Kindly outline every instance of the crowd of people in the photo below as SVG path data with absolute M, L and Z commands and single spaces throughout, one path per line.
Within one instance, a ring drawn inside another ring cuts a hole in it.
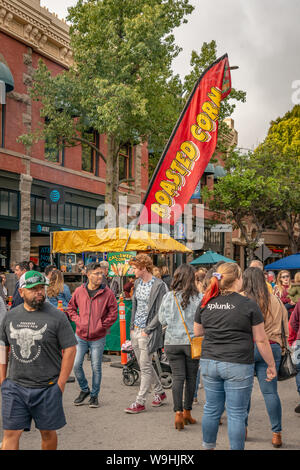
M 251 399 L 254 377 L 256 375 L 269 418 L 273 447 L 282 447 L 282 408 L 277 386 L 277 376 L 286 338 L 291 346 L 300 340 L 300 272 L 295 275 L 293 282 L 289 271 L 280 271 L 275 279 L 274 273 L 264 272 L 262 262 L 254 260 L 243 273 L 237 263 L 219 262 L 210 269 L 200 268 L 196 271 L 191 265 L 181 264 L 171 277 L 167 267 L 155 267 L 150 256 L 139 254 L 129 262 L 135 274 L 122 286 L 117 278 L 109 278 L 107 261 L 93 262 L 79 267 L 84 277 L 84 282 L 71 293 L 62 273 L 55 265 L 48 265 L 42 273 L 25 261 L 16 264 L 14 271 L 17 278 L 11 308 L 7 309 L 8 296 L 5 275 L 0 276 L 0 378 L 2 397 L 3 449 L 18 449 L 22 432 L 30 429 L 32 419 L 41 433 L 42 449 L 55 449 L 57 445 L 57 430 L 66 424 L 61 395 L 73 369 L 80 391 L 74 399 L 74 406 L 84 405 L 87 399 L 89 408 L 98 408 L 102 376 L 102 365 L 106 336 L 118 317 L 117 298 L 122 289 L 126 297 L 132 299 L 132 313 L 130 325 L 130 340 L 140 368 L 140 383 L 134 402 L 123 411 L 131 415 L 147 411 L 147 400 L 150 389 L 155 390 L 150 406 L 161 407 L 168 399 L 152 360 L 153 353 L 164 350 L 172 372 L 172 393 L 175 429 L 180 431 L 197 422 L 192 416 L 193 405 L 198 402 L 197 397 L 200 379 L 206 393 L 202 421 L 203 449 L 215 449 L 218 431 L 225 409 L 227 416 L 230 449 L 243 450 L 248 431 L 248 417 L 251 412 Z M 203 337 L 201 358 L 191 358 L 191 337 Z M 93 383 L 88 383 L 83 366 L 87 352 L 90 356 Z M 300 365 L 297 365 L 296 387 L 300 397 Z M 294 410 L 300 414 L 300 403 Z

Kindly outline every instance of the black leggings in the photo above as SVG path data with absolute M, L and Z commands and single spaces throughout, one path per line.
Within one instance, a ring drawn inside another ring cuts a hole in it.
M 199 365 L 199 359 L 191 359 L 190 354 L 190 345 L 165 345 L 165 350 L 172 372 L 173 383 L 172 388 L 174 411 L 184 411 L 182 409 L 191 410 L 192 406 L 196 383 L 196 379 Z M 184 404 L 183 401 L 183 396 L 184 383 L 185 383 Z

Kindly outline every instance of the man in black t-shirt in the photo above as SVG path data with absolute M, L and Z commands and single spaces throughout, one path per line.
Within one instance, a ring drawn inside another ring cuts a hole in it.
M 2 323 L 0 329 L 0 343 L 5 349 L 5 361 L 1 355 L 0 374 L 0 380 L 2 396 L 2 417 L 4 432 L 2 450 L 17 450 L 19 446 L 19 440 L 24 429 L 30 429 L 32 418 L 35 422 L 36 427 L 40 430 L 43 450 L 55 450 L 57 446 L 57 439 L 56 430 L 62 428 L 66 423 L 62 402 L 62 393 L 73 366 L 77 342 L 71 326 L 65 314 L 55 308 L 45 300 L 45 288 L 46 280 L 43 274 L 35 271 L 27 271 L 19 280 L 20 287 L 19 291 L 24 303 L 11 310 Z M 7 374 L 8 351 L 10 347 L 9 369 Z

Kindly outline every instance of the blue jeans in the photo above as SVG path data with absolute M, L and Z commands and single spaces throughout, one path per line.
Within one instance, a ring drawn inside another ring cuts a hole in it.
M 246 364 L 223 362 L 207 359 L 200 359 L 201 372 L 206 398 L 206 402 L 204 406 L 204 412 L 202 421 L 203 447 L 207 449 L 215 448 L 216 444 L 219 422 L 226 405 L 226 410 L 228 422 L 228 433 L 231 450 L 243 450 L 245 438 L 245 422 L 247 415 L 247 409 L 251 395 L 253 385 L 254 369 L 254 364 Z
M 194 399 L 197 398 L 198 394 L 198 390 L 200 383 L 201 372 L 200 361 L 199 364 L 196 380 L 196 385 L 194 395 Z
M 260 389 L 263 395 L 265 402 L 271 425 L 272 432 L 281 432 L 282 428 L 282 413 L 281 402 L 278 394 L 277 387 L 277 377 L 269 382 L 266 381 L 266 377 L 267 365 L 266 363 L 260 354 L 256 345 L 255 344 L 254 354 L 255 366 L 255 370 L 257 378 L 259 383 Z M 278 344 L 270 344 L 273 354 L 276 366 L 277 373 L 279 368 L 281 359 L 281 346 Z M 250 407 L 251 403 L 249 401 L 248 415 L 250 411 Z M 248 424 L 247 419 L 246 421 L 246 427 Z
M 296 382 L 297 390 L 300 396 L 300 365 L 299 363 L 296 367 L 298 372 L 296 376 Z
M 105 345 L 105 337 L 95 341 L 87 341 L 79 338 L 76 334 L 76 338 L 78 342 L 76 355 L 74 365 L 74 371 L 75 375 L 80 387 L 81 391 L 86 392 L 90 390 L 88 383 L 83 370 L 83 363 L 85 354 L 90 350 L 91 356 L 92 378 L 92 388 L 90 393 L 91 397 L 97 397 L 99 393 L 100 389 L 101 380 L 102 374 L 102 358 Z

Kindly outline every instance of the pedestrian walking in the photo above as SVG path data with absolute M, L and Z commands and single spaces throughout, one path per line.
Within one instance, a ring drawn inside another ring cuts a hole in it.
M 8 291 L 6 285 L 6 281 L 7 281 L 5 273 L 1 273 L 0 276 L 0 296 L 4 297 L 4 301 L 6 301 L 8 295 Z
M 11 310 L 2 323 L 0 329 L 0 341 L 4 343 L 6 351 L 6 363 L 0 365 L 0 378 L 2 397 L 2 420 L 4 431 L 2 450 L 17 450 L 19 446 L 19 441 L 24 429 L 29 430 L 33 419 L 36 427 L 41 432 L 42 450 L 55 450 L 57 446 L 57 430 L 63 427 L 66 423 L 63 407 L 62 398 L 66 382 L 72 369 L 76 351 L 76 340 L 72 329 L 64 313 L 56 309 L 49 303 L 45 301 L 45 289 L 46 279 L 40 272 L 28 271 L 19 280 L 19 292 L 24 302 Z M 7 374 L 7 364 L 9 347 L 11 351 L 9 358 L 9 369 Z
M 291 287 L 289 287 L 288 291 L 288 295 L 291 300 L 294 304 L 296 304 L 300 298 L 300 272 L 297 272 L 295 275 L 294 280 L 295 281 L 291 282 Z
M 203 268 L 201 268 L 197 270 L 195 274 L 195 281 L 196 287 L 198 291 L 199 292 L 203 294 L 205 289 L 203 284 L 205 277 L 207 273 L 207 269 Z
M 15 275 L 17 276 L 18 280 L 16 284 L 14 293 L 13 295 L 12 304 L 11 308 L 13 308 L 24 302 L 23 298 L 22 297 L 19 292 L 19 280 L 22 275 L 26 272 L 29 271 L 29 263 L 26 261 L 22 261 L 24 262 L 18 263 L 16 264 L 15 269 Z
M 299 355 L 300 349 L 300 298 L 296 305 L 289 321 L 289 336 L 288 341 L 290 346 L 293 347 L 294 352 L 293 357 L 294 355 L 294 362 L 296 366 L 298 372 L 296 376 L 296 385 L 297 391 L 300 398 L 300 353 Z M 297 413 L 300 413 L 300 399 L 299 402 L 294 411 Z
M 242 294 L 256 302 L 262 312 L 264 319 L 264 327 L 273 355 L 276 366 L 276 371 L 278 372 L 281 360 L 281 356 L 284 352 L 284 344 L 282 338 L 282 323 L 284 327 L 284 334 L 288 339 L 288 316 L 287 311 L 281 301 L 274 295 L 269 293 L 264 278 L 263 272 L 257 268 L 247 268 L 243 275 L 243 279 Z M 272 439 L 272 446 L 277 447 L 282 447 L 282 408 L 280 399 L 277 388 L 277 376 L 271 381 L 267 381 L 267 370 L 268 366 L 259 351 L 255 342 L 254 350 L 255 372 L 266 406 L 273 434 Z M 249 401 L 248 415 L 250 411 L 250 403 Z
M 90 408 L 95 408 L 99 407 L 99 403 L 98 396 L 100 392 L 102 373 L 102 359 L 107 332 L 117 319 L 118 306 L 113 292 L 102 282 L 103 271 L 99 263 L 90 263 L 87 267 L 87 271 L 88 282 L 82 285 L 75 290 L 67 308 L 67 313 L 70 319 L 76 323 L 76 337 L 78 342 L 76 356 L 74 366 L 74 372 L 80 388 L 80 394 L 74 401 L 75 406 L 83 405 L 87 397 L 90 397 L 88 404 Z M 83 369 L 83 365 L 84 357 L 89 349 L 91 353 L 92 381 L 92 387 L 90 388 Z
M 289 319 L 291 315 L 295 305 L 295 303 L 290 299 L 288 291 L 291 286 L 291 277 L 289 271 L 285 270 L 281 270 L 278 274 L 276 280 L 276 285 L 274 289 L 274 293 L 283 303 L 288 312 L 288 319 Z
M 166 330 L 164 344 L 165 350 L 172 372 L 173 383 L 172 381 L 173 409 L 175 413 L 175 428 L 179 430 L 183 429 L 186 424 L 195 424 L 196 420 L 192 418 L 191 413 L 196 384 L 196 380 L 199 363 L 199 359 L 192 359 L 190 342 L 182 318 L 183 317 L 185 324 L 190 336 L 193 336 L 193 328 L 195 315 L 197 308 L 201 301 L 203 295 L 198 292 L 195 283 L 195 272 L 191 265 L 183 264 L 175 271 L 173 280 L 171 284 L 171 291 L 166 294 L 163 299 L 159 311 L 159 321 Z
M 103 272 L 103 283 L 104 283 L 111 289 L 117 299 L 121 289 L 121 281 L 120 276 L 109 277 L 108 272 L 109 274 L 109 264 L 107 261 L 103 260 L 99 262 Z
M 267 374 L 267 380 L 272 380 L 276 375 L 275 364 L 271 348 L 264 330 L 264 318 L 259 308 L 255 302 L 239 294 L 242 287 L 242 272 L 237 263 L 224 263 L 214 272 L 195 317 L 194 331 L 196 336 L 204 336 L 200 361 L 202 378 L 205 391 L 206 399 L 202 421 L 203 445 L 204 449 L 215 449 L 220 418 L 226 406 L 226 410 L 228 421 L 228 433 L 231 450 L 243 450 L 245 440 L 247 411 L 253 385 L 254 371 L 254 344 L 253 339 L 257 343 L 259 351 L 268 365 Z
M 72 296 L 68 285 L 64 284 L 64 279 L 63 275 L 59 270 L 55 269 L 51 273 L 49 284 L 47 288 L 47 299 L 53 306 L 57 308 L 59 300 L 62 302 L 62 306 L 65 310 L 67 308 Z
M 150 257 L 145 254 L 140 254 L 131 259 L 129 263 L 133 268 L 136 279 L 132 301 L 132 312 L 130 328 L 130 335 L 133 349 L 140 367 L 140 386 L 138 394 L 135 401 L 127 408 L 124 411 L 128 413 L 135 414 L 145 411 L 146 398 L 152 383 L 154 383 L 154 398 L 151 405 L 155 407 L 161 406 L 167 397 L 163 389 L 158 376 L 152 364 L 152 357 L 154 352 L 163 347 L 163 341 L 162 328 L 158 318 L 158 313 L 162 300 L 168 289 L 165 283 L 160 279 L 155 278 L 152 274 L 153 268 L 153 263 Z
M 170 284 L 171 286 L 172 279 L 169 272 L 169 268 L 165 265 L 161 267 L 161 278 L 166 285 L 167 285 L 168 289 L 170 289 Z
M 273 293 L 273 288 L 271 284 L 268 281 L 267 273 L 264 269 L 263 263 L 259 260 L 252 260 L 249 266 L 250 267 L 257 268 L 263 271 L 264 273 L 265 281 L 269 292 L 272 293 Z

